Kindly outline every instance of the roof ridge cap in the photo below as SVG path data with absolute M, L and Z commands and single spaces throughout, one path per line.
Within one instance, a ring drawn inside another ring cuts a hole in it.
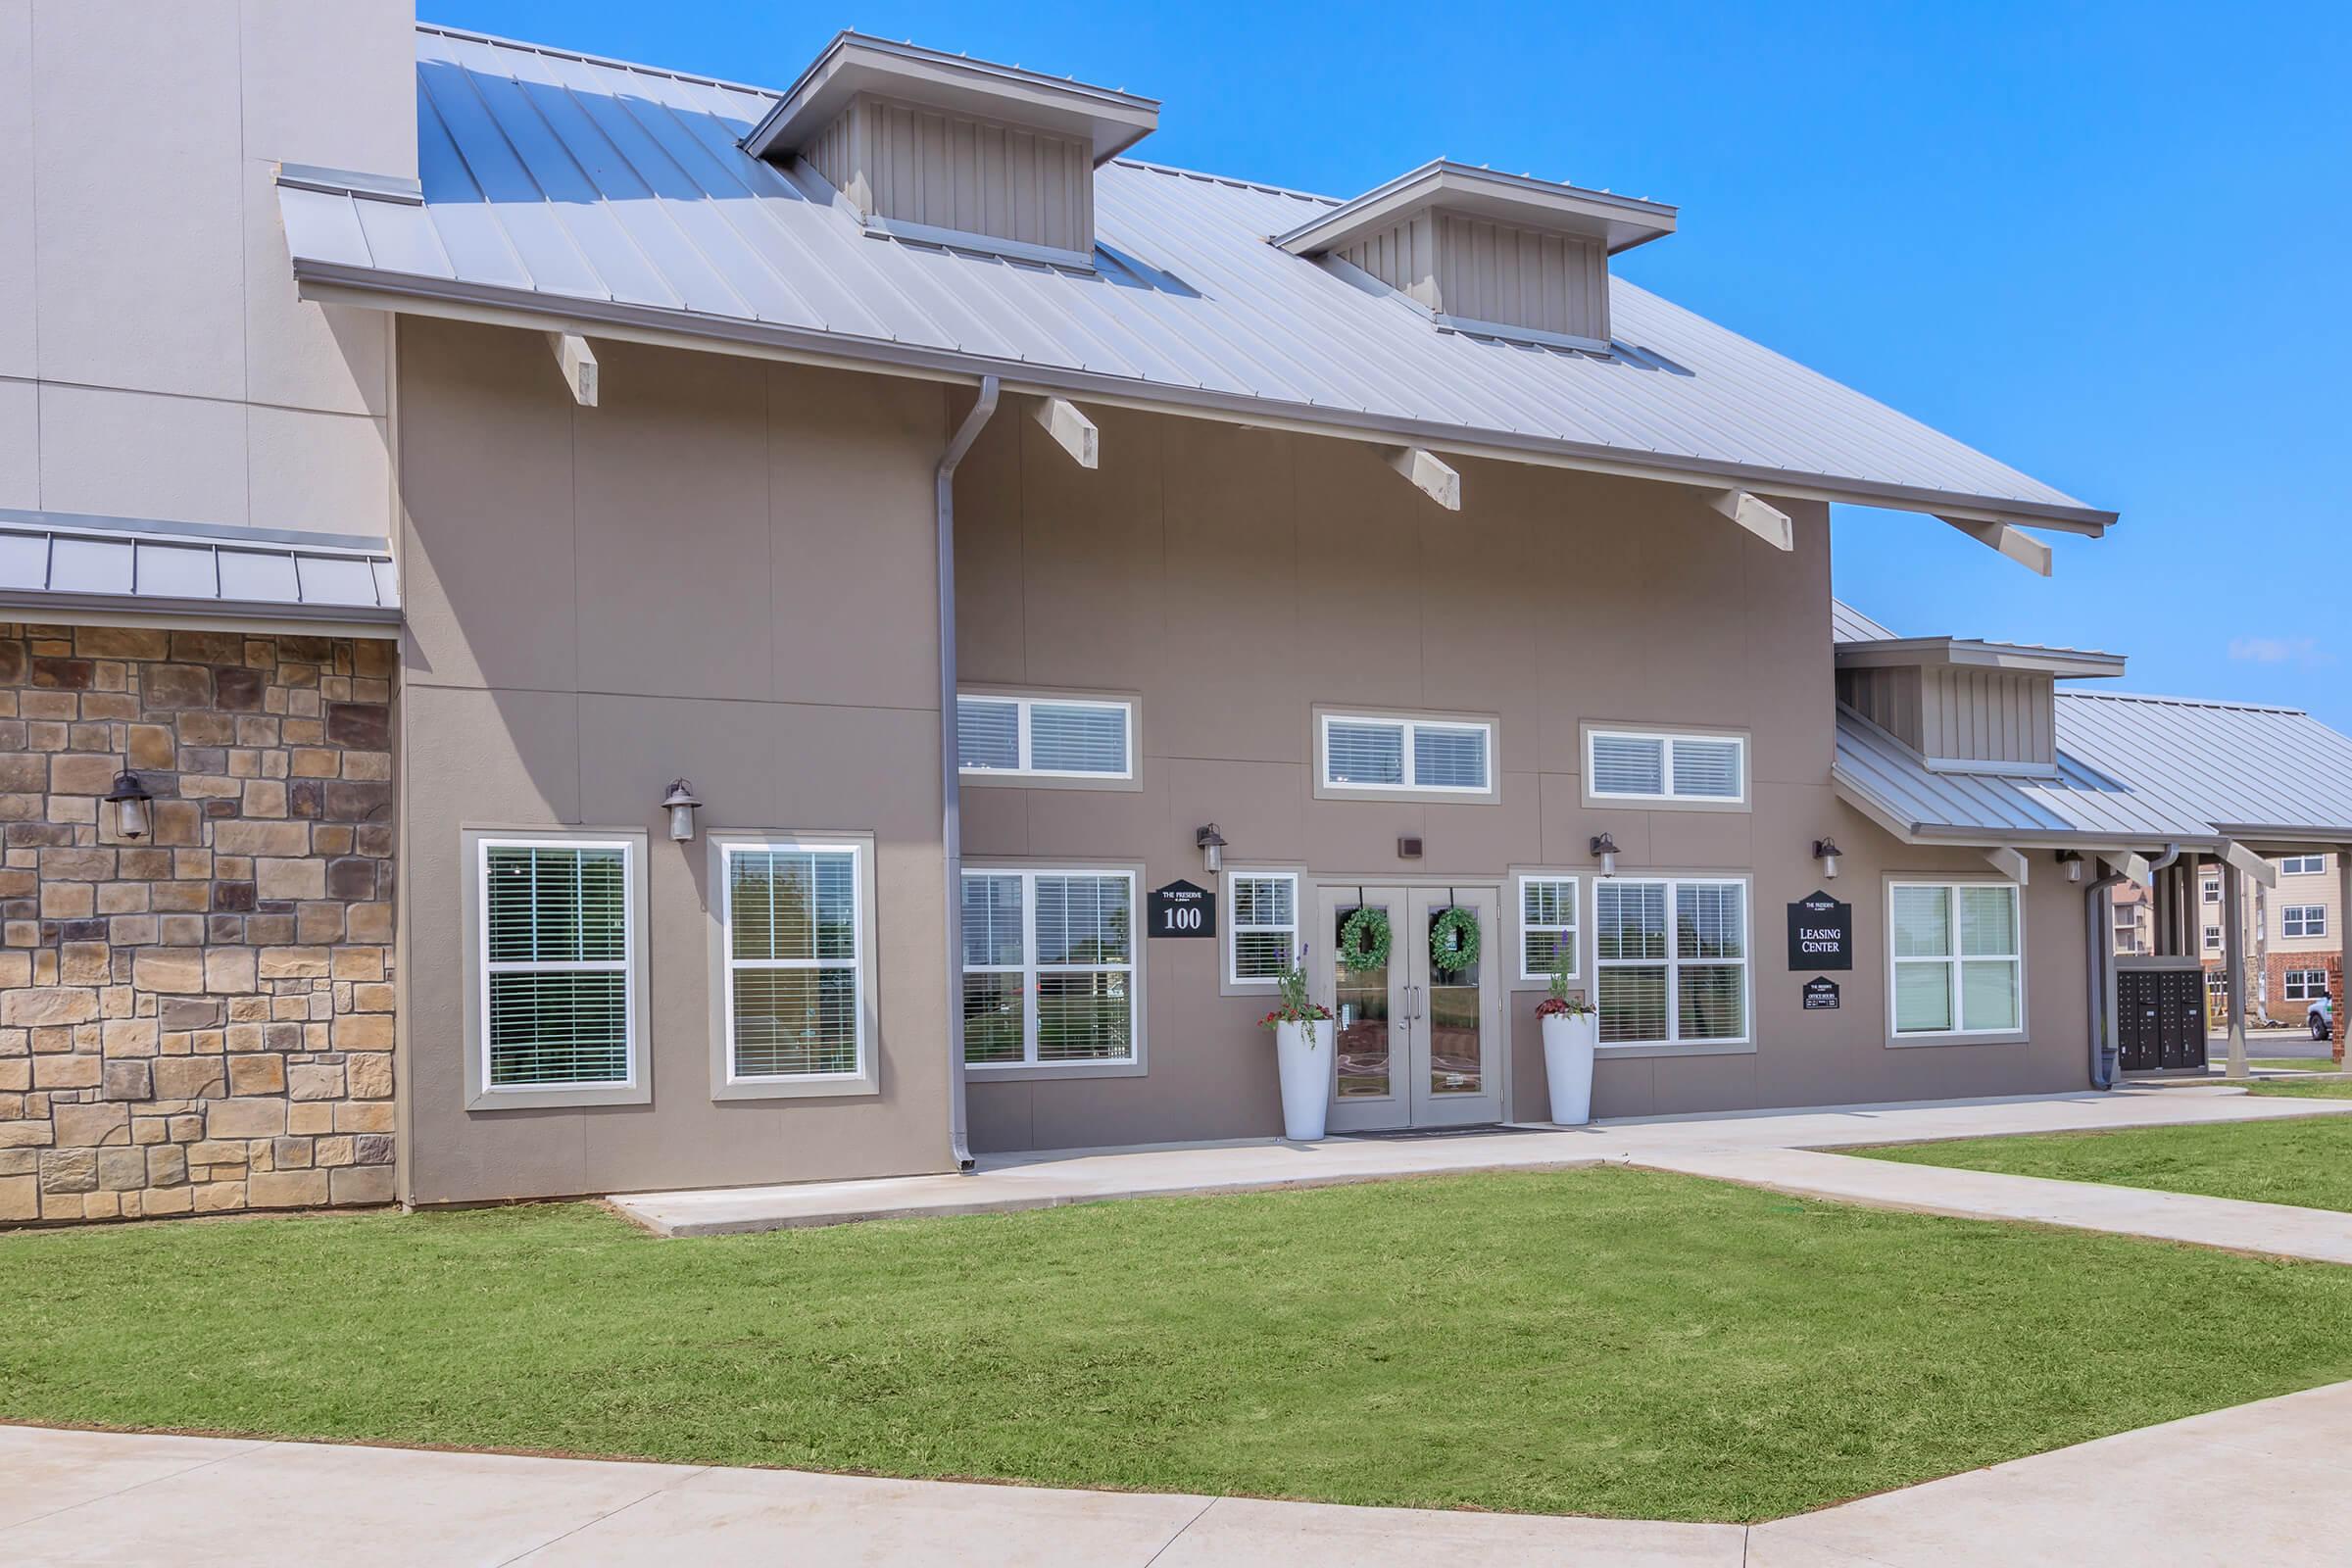
M 2055 693 L 2057 697 L 2082 701 L 2130 702 L 2285 714 L 2310 717 L 2309 710 L 2283 705 L 2264 704 L 2225 699 L 2209 699 L 2160 694 L 2070 689 L 2062 688 Z

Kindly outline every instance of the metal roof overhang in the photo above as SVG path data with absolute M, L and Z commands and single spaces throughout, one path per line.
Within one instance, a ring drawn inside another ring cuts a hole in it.
M 57 593 L 0 589 L 0 617 L 41 624 L 177 627 L 290 635 L 387 637 L 396 635 L 404 613 L 398 606 L 325 606 L 246 600 L 172 599 L 159 596 Z
M 1904 844 L 1960 848 L 2070 849 L 2081 851 L 2159 851 L 2174 846 L 2219 854 L 2238 839 L 2230 833 L 2169 834 L 2052 829 L 2013 829 L 1984 826 L 1961 826 L 1905 820 L 1902 814 L 1878 799 L 1842 768 L 1833 768 L 1832 783 L 1836 795 Z
M 1275 246 L 1298 256 L 1333 250 L 1431 209 L 1599 241 L 1613 255 L 1675 232 L 1679 211 L 1668 205 L 1436 159 L 1272 239 Z
M 424 315 L 544 331 L 558 328 L 608 338 L 967 384 L 994 374 L 1006 392 L 1070 396 L 1123 408 L 1389 444 L 1410 444 L 1456 455 L 1693 485 L 1747 488 L 1773 496 L 2005 522 L 2099 538 L 2118 519 L 2115 512 L 1895 485 L 1693 458 L 1637 455 L 1625 449 L 1266 399 L 786 325 L 297 258 L 292 266 L 300 297 L 308 301 Z
M 1941 665 L 1998 669 L 2046 674 L 2065 679 L 2121 676 L 2128 665 L 2124 656 L 2099 652 L 1998 643 L 1949 637 L 1846 641 L 1837 644 L 1835 658 L 1838 668 Z

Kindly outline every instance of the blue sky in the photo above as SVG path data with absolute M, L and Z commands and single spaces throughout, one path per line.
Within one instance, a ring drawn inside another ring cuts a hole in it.
M 1002 4 L 985 7 L 872 0 L 843 6 L 576 0 L 420 0 L 424 19 L 768 85 L 785 85 L 842 24 L 1135 90 L 1163 100 L 1162 123 L 1138 156 L 1335 194 L 1354 194 L 1437 154 L 1678 203 L 1681 231 L 1623 259 L 1624 274 L 2124 517 L 2105 541 L 2057 540 L 2057 576 L 2043 582 L 1930 518 L 1839 508 L 1835 530 L 1838 591 L 1903 633 L 1956 633 L 2111 649 L 2132 655 L 2130 689 L 2291 704 L 2352 727 L 2352 7 L 2039 4 L 1406 6 Z

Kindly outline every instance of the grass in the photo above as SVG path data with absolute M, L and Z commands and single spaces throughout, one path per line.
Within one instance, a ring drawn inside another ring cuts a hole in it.
M 2319 1074 L 2332 1074 L 2338 1069 L 2330 1058 L 2285 1058 L 2250 1057 L 2248 1062 L 2249 1070 L 2305 1072 Z
M 1675 1175 L 1602 1169 L 1460 1177 L 695 1240 L 655 1242 L 594 1206 L 156 1225 L 0 1237 L 0 1416 L 26 1420 L 1027 1480 L 1041 1483 L 1696 1520 L 1756 1520 L 2352 1375 L 2352 1272 L 2121 1239 L 1813 1203 Z M 2237 1326 L 2220 1339 L 2147 1327 L 2217 1320 Z
M 2302 1098 L 2339 1099 L 2352 1098 L 2352 1078 L 2329 1077 L 2301 1080 L 2271 1080 L 2249 1081 L 2243 1083 L 2250 1095 Z
M 1879 1159 L 2132 1187 L 2352 1212 L 2352 1116 L 2317 1115 L 2277 1120 L 1998 1138 L 1852 1151 Z M 2304 1098 L 2343 1098 L 2352 1082 L 2256 1085 L 2249 1092 Z

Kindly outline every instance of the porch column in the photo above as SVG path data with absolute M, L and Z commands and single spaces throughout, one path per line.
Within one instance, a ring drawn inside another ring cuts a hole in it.
M 2247 1044 L 2245 1024 L 2244 882 L 2244 873 L 2225 860 L 2219 867 L 2224 893 L 2224 963 L 2228 993 L 2228 1076 L 2235 1080 L 2245 1077 L 2247 1070 Z
M 2346 955 L 2352 955 L 2352 940 L 2347 940 L 2345 927 L 2352 924 L 2352 846 L 2338 845 L 2334 850 L 2339 871 L 2339 896 L 2335 917 L 2334 933 L 2339 951 L 2336 981 L 2333 994 L 2333 1057 L 2340 1066 L 2346 1059 L 2347 1031 L 2352 1029 L 2352 1018 L 2347 1018 L 2347 1002 L 2352 1000 L 2352 967 L 2345 962 Z

